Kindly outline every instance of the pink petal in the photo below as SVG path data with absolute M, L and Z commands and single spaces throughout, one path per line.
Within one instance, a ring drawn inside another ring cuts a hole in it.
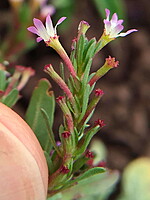
M 33 26 L 31 26 L 27 28 L 27 30 L 35 34 L 39 35 L 37 29 Z
M 119 24 L 117 26 L 113 28 L 111 32 L 110 37 L 112 37 L 112 38 L 117 36 L 118 34 L 119 33 L 123 30 L 124 26 Z
M 117 23 L 118 17 L 116 13 L 114 13 L 111 20 L 112 23 L 115 24 Z
M 106 8 L 105 10 L 106 14 L 107 21 L 108 19 L 109 21 L 110 11 L 110 10 Z
M 44 40 L 49 40 L 49 36 L 46 30 L 46 29 L 41 21 L 41 20 L 34 18 L 33 20 L 35 27 L 36 27 L 39 34 Z
M 107 20 L 104 19 L 105 28 L 106 32 L 106 34 L 109 34 L 111 30 L 111 22 Z
M 37 37 L 36 40 L 38 42 L 42 41 L 43 39 L 41 37 Z
M 56 30 L 57 26 L 63 22 L 67 17 L 61 17 L 56 24 L 54 30 L 54 31 L 56 35 Z
M 121 19 L 122 20 L 118 20 L 117 22 L 117 26 L 119 24 L 121 24 L 125 21 Z
M 54 34 L 54 30 L 52 22 L 50 15 L 47 15 L 46 20 L 46 28 L 49 35 L 50 36 L 52 36 L 53 38 Z
M 128 30 L 128 31 L 124 33 L 120 33 L 117 37 L 121 36 L 122 37 L 123 37 L 133 32 L 139 31 L 136 29 L 130 29 L 132 30 Z
M 57 26 L 63 22 L 67 17 L 61 17 L 56 24 L 56 26 Z

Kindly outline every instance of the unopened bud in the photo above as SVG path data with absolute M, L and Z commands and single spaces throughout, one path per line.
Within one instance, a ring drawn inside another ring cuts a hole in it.
M 87 22 L 83 20 L 84 21 L 81 21 L 78 27 L 78 39 L 81 34 L 85 34 L 90 27 L 90 26 Z
M 71 134 L 69 131 L 65 131 L 62 133 L 62 137 L 65 138 L 69 138 Z
M 64 103 L 65 101 L 65 97 L 64 96 L 60 96 L 56 98 L 57 103 Z
M 62 166 L 60 170 L 60 173 L 67 174 L 68 174 L 70 170 L 66 167 L 68 166 Z
M 86 158 L 94 158 L 94 156 L 93 152 L 92 152 L 88 150 L 85 155 Z
M 95 96 L 102 96 L 104 94 L 103 90 L 102 90 L 98 88 L 98 89 L 95 90 L 94 93 L 95 91 Z

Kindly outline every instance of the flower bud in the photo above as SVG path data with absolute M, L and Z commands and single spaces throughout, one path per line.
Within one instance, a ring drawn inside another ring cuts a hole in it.
M 48 174 L 48 170 L 46 160 L 43 153 L 42 149 L 37 139 L 32 131 L 25 121 L 13 111 L 2 103 L 0 103 L 0 200 L 7 200 L 9 199 L 14 200 L 30 200 L 28 199 L 37 200 L 45 200 L 47 196 Z

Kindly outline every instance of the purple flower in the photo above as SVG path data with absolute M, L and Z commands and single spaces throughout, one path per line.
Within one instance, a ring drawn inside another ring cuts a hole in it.
M 114 13 L 111 19 L 112 20 L 109 20 L 110 12 L 110 10 L 109 9 L 105 9 L 106 15 L 106 19 L 104 19 L 105 31 L 105 35 L 108 35 L 110 39 L 111 38 L 123 37 L 133 32 L 137 31 L 136 29 L 132 29 L 127 31 L 128 32 L 122 33 L 120 33 L 124 28 L 123 24 L 122 26 L 123 20 L 121 19 L 122 20 L 118 20 L 118 17 L 116 13 Z
M 51 37 L 53 37 L 57 36 L 57 34 L 56 30 L 57 26 L 63 22 L 66 18 L 67 17 L 61 17 L 56 24 L 54 28 L 53 25 L 50 15 L 49 14 L 46 18 L 46 28 L 43 24 L 41 20 L 34 18 L 33 20 L 34 26 L 31 26 L 27 28 L 29 31 L 39 36 L 36 40 L 38 41 L 36 42 L 41 42 L 39 41 L 44 40 L 45 42 L 50 41 Z

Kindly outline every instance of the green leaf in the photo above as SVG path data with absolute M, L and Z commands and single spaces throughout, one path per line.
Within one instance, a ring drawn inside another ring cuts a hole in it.
M 88 83 L 89 75 L 90 70 L 92 63 L 92 58 L 90 58 L 86 64 L 86 67 L 84 72 L 84 76 L 82 81 L 83 91 L 85 86 L 86 87 Z
M 46 124 L 48 132 L 49 139 L 51 144 L 55 149 L 58 154 L 58 156 L 59 154 L 61 158 L 61 153 L 58 148 L 58 146 L 57 146 L 55 141 L 54 134 L 51 127 L 49 117 L 45 110 L 42 108 L 41 107 L 41 111 Z
M 97 126 L 91 129 L 86 133 L 85 134 L 79 142 L 78 147 L 75 154 L 76 156 L 80 155 L 85 152 L 86 149 L 90 142 L 92 138 L 100 129 L 101 128 Z
M 88 158 L 87 158 L 83 155 L 82 155 L 74 162 L 73 167 L 72 173 L 74 173 L 81 169 L 82 166 L 87 162 Z
M 92 38 L 88 43 L 85 49 L 84 48 L 84 52 L 83 56 L 85 59 L 85 63 L 86 61 L 86 60 L 93 57 L 94 55 L 94 51 L 95 53 L 94 49 L 95 51 L 96 39 L 94 38 Z
M 64 185 L 64 188 L 68 188 L 66 187 L 73 185 L 74 183 L 78 183 L 80 181 L 84 179 L 86 179 L 90 177 L 100 173 L 104 173 L 106 171 L 105 168 L 99 167 L 95 167 L 93 168 L 88 170 L 81 175 L 74 179 L 68 182 Z
M 38 84 L 38 86 L 34 89 L 33 94 L 30 101 L 25 117 L 26 121 L 32 129 L 36 135 L 43 149 L 48 152 L 51 148 L 51 144 L 49 142 L 49 137 L 47 127 L 44 119 L 42 115 L 41 108 L 43 108 L 48 114 L 50 125 L 52 128 L 54 115 L 55 105 L 55 101 L 53 91 L 49 92 L 51 86 L 48 80 L 46 79 L 41 79 Z
M 86 36 L 82 34 L 80 37 L 78 42 L 77 43 L 77 57 L 76 55 L 77 59 L 77 61 L 78 67 L 80 69 L 78 69 L 80 73 L 80 70 L 83 60 L 84 57 L 83 56 L 84 49 L 86 45 L 87 41 L 88 40 L 84 37 Z
M 46 151 L 44 151 L 44 155 L 45 155 L 48 167 L 48 170 L 51 175 L 54 171 L 53 165 L 54 166 L 50 156 Z
M 82 111 L 79 118 L 78 122 L 80 122 L 85 114 L 85 113 L 87 109 L 89 99 L 90 91 L 90 85 L 89 84 L 87 85 L 86 86 L 85 90 L 83 90 L 84 94 L 83 92 L 83 97 L 81 105 L 82 105 Z
M 61 193 L 57 193 L 57 194 L 53 196 L 48 198 L 47 200 L 62 200 L 62 194 Z
M 2 100 L 2 104 L 3 103 L 9 107 L 12 107 L 14 104 L 15 106 L 15 104 L 19 98 L 19 91 L 18 90 L 14 88 L 14 89 L 10 91 L 10 92 L 7 96 L 3 96 Z
M 4 91 L 6 86 L 6 78 L 5 71 L 1 70 L 0 71 L 0 90 Z
M 131 162 L 125 169 L 123 173 L 122 182 L 122 191 L 121 196 L 116 200 L 127 200 L 131 199 L 136 200 L 149 200 L 150 198 L 150 189 L 149 191 L 150 183 L 150 158 L 146 157 L 141 157 Z

